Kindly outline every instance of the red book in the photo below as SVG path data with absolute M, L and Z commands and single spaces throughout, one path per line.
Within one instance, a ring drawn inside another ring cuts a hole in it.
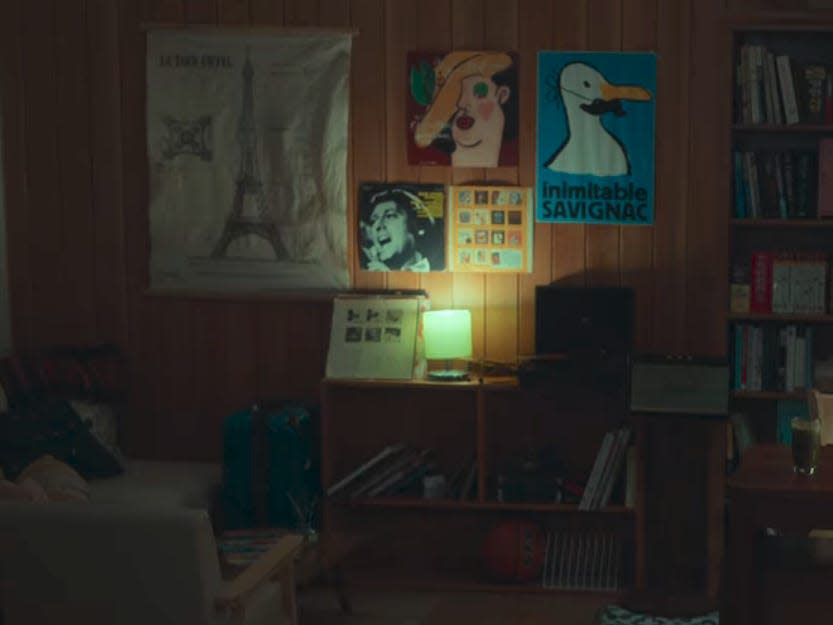
M 757 313 L 770 313 L 772 309 L 772 279 L 773 253 L 768 251 L 754 251 L 751 256 L 750 312 Z

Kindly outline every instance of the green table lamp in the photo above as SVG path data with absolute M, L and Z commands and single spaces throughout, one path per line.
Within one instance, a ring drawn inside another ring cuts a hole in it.
M 472 353 L 471 322 L 471 315 L 469 310 L 450 310 L 426 311 L 423 316 L 423 331 L 426 359 L 432 360 L 437 359 L 446 360 L 446 369 L 440 370 L 428 371 L 428 379 L 446 381 L 458 381 L 468 379 L 468 373 L 463 370 L 454 370 L 450 368 L 450 360 L 457 358 L 470 358 Z

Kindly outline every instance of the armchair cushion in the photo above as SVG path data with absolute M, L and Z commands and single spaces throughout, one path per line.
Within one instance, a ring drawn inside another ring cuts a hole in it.
M 127 459 L 125 463 L 125 471 L 117 476 L 90 481 L 90 500 L 95 503 L 134 503 L 143 502 L 153 505 L 172 505 L 214 511 L 222 481 L 222 469 L 220 464 Z
M 72 466 L 87 479 L 116 475 L 122 471 L 120 458 L 116 457 L 91 433 L 89 428 L 66 400 L 39 396 L 0 415 L 0 463 L 8 476 L 14 478 L 28 465 L 43 454 L 50 454 Z

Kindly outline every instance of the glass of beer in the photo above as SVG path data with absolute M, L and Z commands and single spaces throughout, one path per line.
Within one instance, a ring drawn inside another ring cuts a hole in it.
M 795 473 L 805 475 L 814 475 L 818 462 L 821 433 L 821 421 L 817 419 L 809 419 L 798 417 L 791 419 L 792 445 L 792 454 Z

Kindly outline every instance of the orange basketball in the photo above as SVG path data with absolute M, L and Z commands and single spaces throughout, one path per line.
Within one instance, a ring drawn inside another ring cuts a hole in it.
M 524 520 L 511 520 L 497 523 L 488 534 L 482 548 L 483 561 L 488 572 L 499 581 L 512 582 L 525 582 L 537 578 L 541 573 L 543 567 L 546 545 L 546 537 L 543 528 L 536 523 Z

